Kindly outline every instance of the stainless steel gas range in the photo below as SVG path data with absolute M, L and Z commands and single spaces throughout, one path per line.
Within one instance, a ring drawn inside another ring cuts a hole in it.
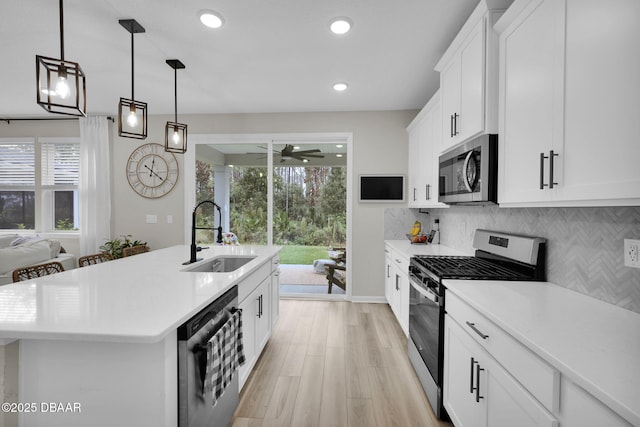
M 475 250 L 475 256 L 415 256 L 411 258 L 409 268 L 410 284 L 409 333 L 408 347 L 409 357 L 419 378 L 436 416 L 441 419 L 449 419 L 442 402 L 444 342 L 445 287 L 443 279 L 537 281 L 545 281 L 545 240 L 541 238 L 509 234 L 479 229 L 475 232 L 473 246 Z

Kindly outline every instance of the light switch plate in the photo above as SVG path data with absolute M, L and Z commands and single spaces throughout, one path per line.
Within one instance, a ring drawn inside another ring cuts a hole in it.
M 634 239 L 624 239 L 624 265 L 628 267 L 640 268 L 640 240 Z

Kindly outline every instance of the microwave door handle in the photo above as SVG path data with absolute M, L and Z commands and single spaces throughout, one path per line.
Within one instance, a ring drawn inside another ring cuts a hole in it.
M 470 185 L 468 175 L 467 176 L 468 166 L 469 162 L 474 153 L 472 149 L 467 155 L 464 162 L 463 169 L 463 175 L 464 179 L 463 180 L 466 188 L 470 193 L 474 191 L 473 190 Z

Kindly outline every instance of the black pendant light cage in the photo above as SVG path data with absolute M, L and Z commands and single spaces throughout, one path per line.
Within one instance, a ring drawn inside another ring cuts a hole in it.
M 134 93 L 134 35 L 138 33 L 144 33 L 145 29 L 134 19 L 124 19 L 118 21 L 120 25 L 126 29 L 131 35 L 131 98 L 120 98 L 118 109 L 118 136 L 136 139 L 147 139 L 147 103 L 135 100 Z
M 177 69 L 185 69 L 185 65 L 180 61 L 176 59 L 165 60 L 166 62 L 174 71 L 174 122 L 168 121 L 165 127 L 165 151 L 176 153 L 185 153 L 187 149 L 187 125 L 185 124 L 178 123 L 177 116 Z
M 59 59 L 36 55 L 36 75 L 37 103 L 48 112 L 82 117 L 86 117 L 86 77 L 79 63 L 65 60 L 64 55 L 64 25 L 63 0 L 59 0 L 60 42 L 60 48 L 61 54 Z

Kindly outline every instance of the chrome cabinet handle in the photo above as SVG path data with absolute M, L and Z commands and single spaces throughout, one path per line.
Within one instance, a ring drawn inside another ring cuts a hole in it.
M 560 156 L 556 153 L 554 153 L 554 150 L 550 150 L 549 155 L 549 188 L 551 189 L 555 186 L 553 185 L 558 185 L 558 183 L 554 181 L 554 157 Z
M 396 275 L 396 279 L 395 280 L 396 286 L 395 286 L 397 291 L 399 291 L 399 277 L 400 276 Z
M 431 188 L 430 184 L 427 184 L 426 187 L 426 200 L 430 200 L 430 186 Z
M 413 201 L 416 201 L 416 189 L 414 186 L 413 191 Z
M 489 336 L 485 334 L 484 334 L 475 327 L 475 323 L 472 323 L 468 321 L 466 321 L 466 324 L 483 339 L 487 339 Z
M 391 265 L 387 264 L 387 278 L 391 277 L 390 276 L 390 266 Z
M 476 372 L 476 390 L 475 388 L 476 394 L 476 402 L 479 403 L 481 398 L 482 400 L 484 397 L 480 395 L 480 372 L 485 370 L 481 368 L 479 364 L 478 365 Z

